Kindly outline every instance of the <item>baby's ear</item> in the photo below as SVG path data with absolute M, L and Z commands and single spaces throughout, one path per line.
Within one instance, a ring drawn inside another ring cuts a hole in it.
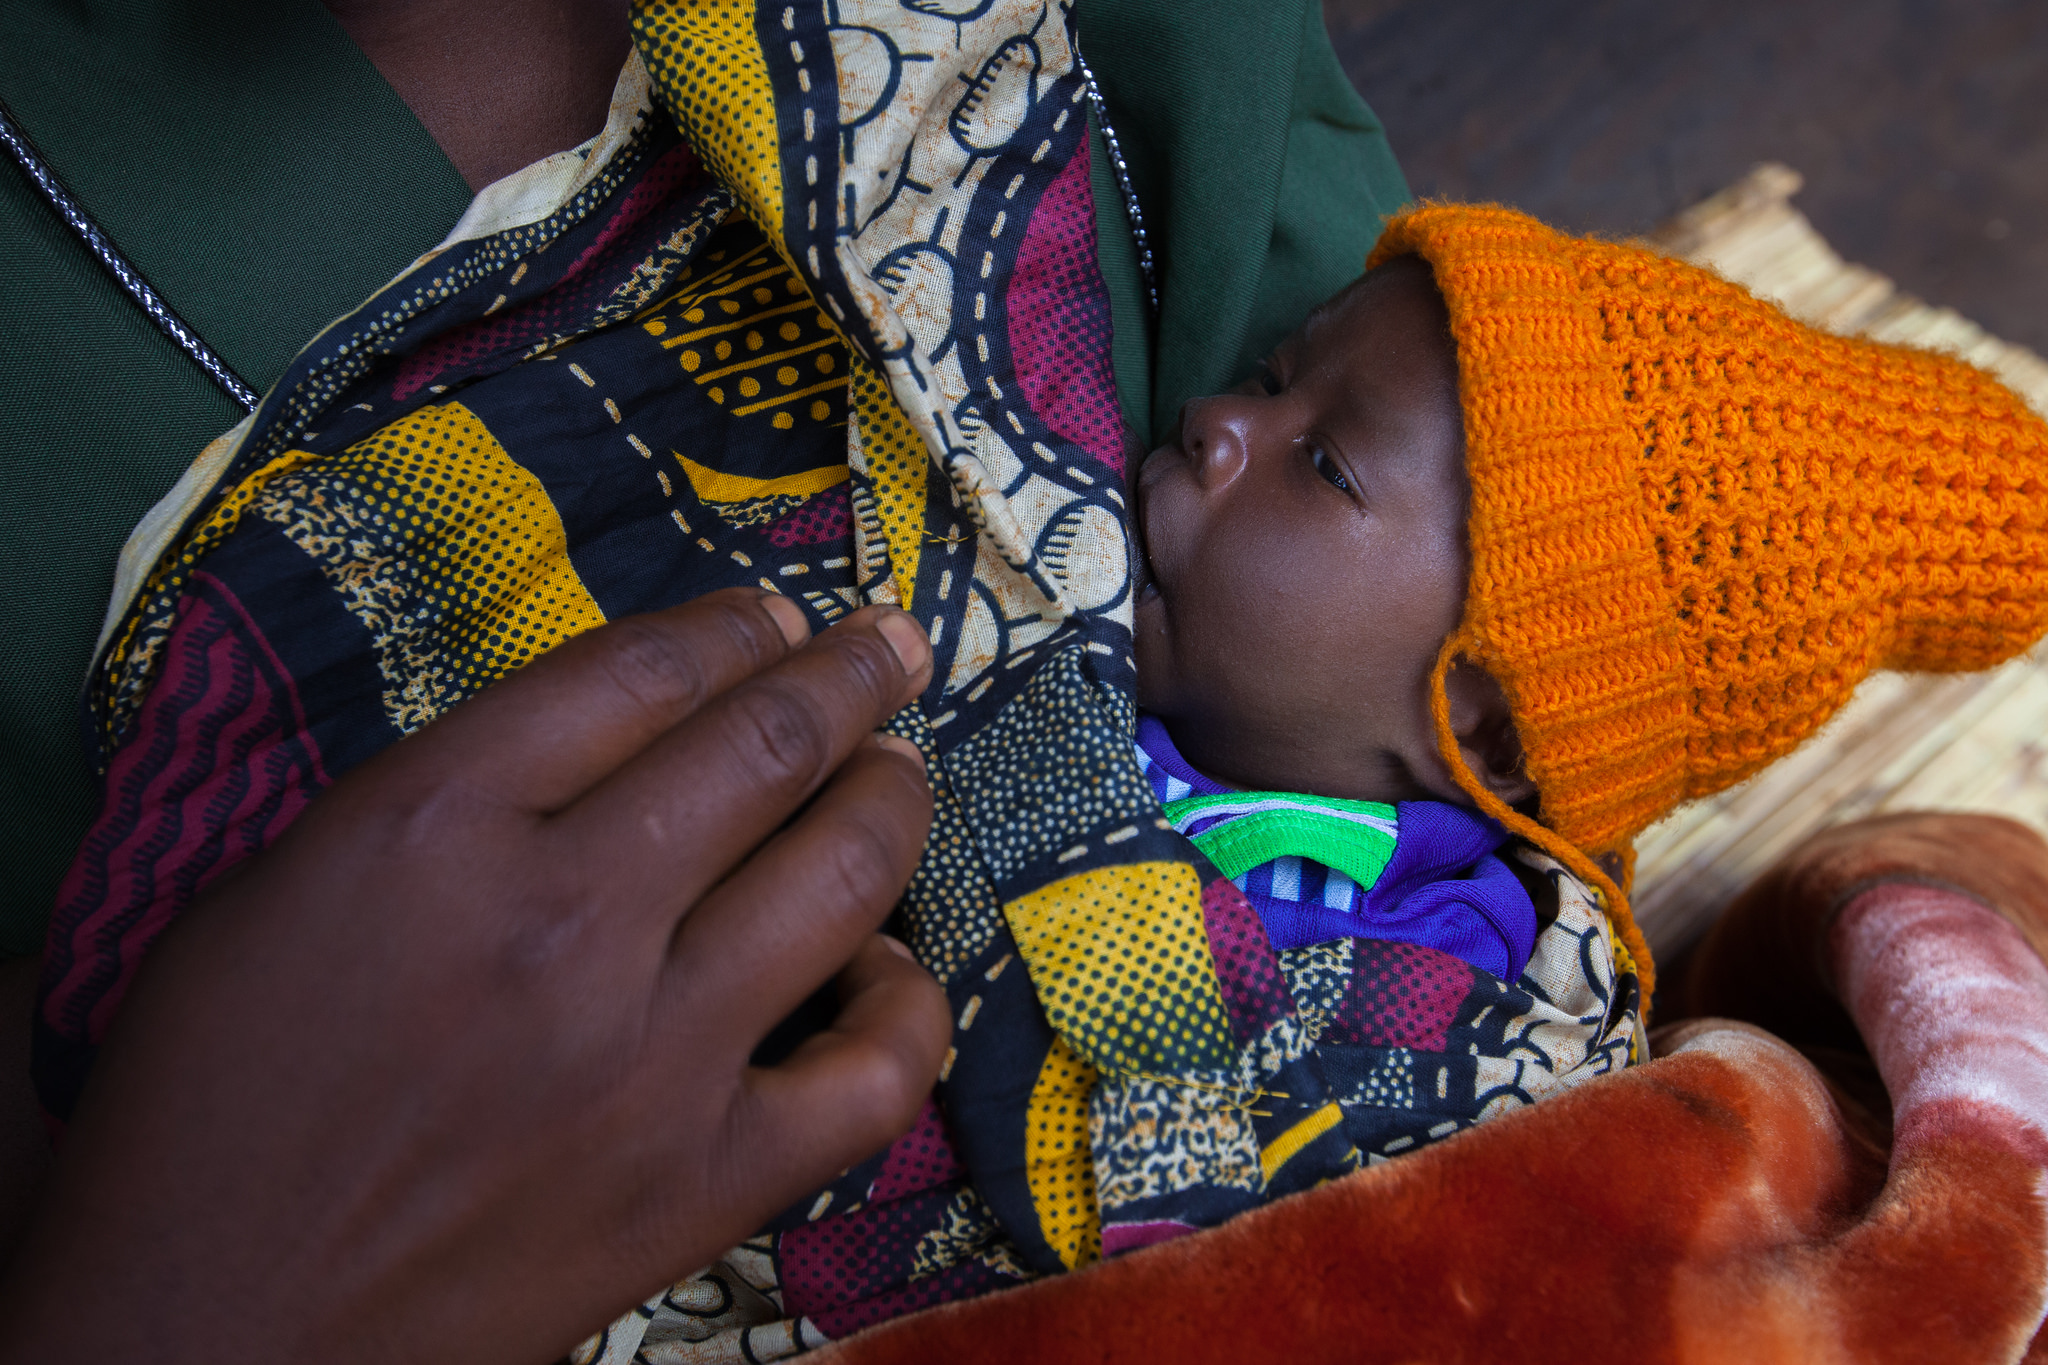
M 1444 678 L 1450 724 L 1468 770 L 1494 795 L 1510 807 L 1522 805 L 1538 792 L 1526 771 L 1524 751 L 1505 694 L 1491 674 L 1470 659 L 1459 658 Z

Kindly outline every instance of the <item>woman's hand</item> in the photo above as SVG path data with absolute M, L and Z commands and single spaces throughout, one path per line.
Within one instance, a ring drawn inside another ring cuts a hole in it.
M 737 590 L 580 636 L 332 787 L 276 845 L 224 879 L 162 940 L 106 1042 L 0 1314 L 7 1358 L 546 1362 L 660 1285 L 703 1266 L 774 1213 L 906 1128 L 934 1079 L 951 1027 L 941 991 L 899 946 L 874 935 L 918 860 L 932 806 L 913 746 L 872 732 L 923 688 L 932 663 L 922 632 L 902 613 L 864 610 L 815 640 L 787 600 Z M 843 1005 L 835 1024 L 771 1070 L 748 1065 L 761 1037 L 836 971 Z

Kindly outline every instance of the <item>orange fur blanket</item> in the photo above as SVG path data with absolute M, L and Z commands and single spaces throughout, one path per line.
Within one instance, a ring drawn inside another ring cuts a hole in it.
M 1987 816 L 1903 816 L 1842 827 L 1805 845 L 1733 906 L 1667 990 L 1666 1014 L 1687 1016 L 1656 1034 L 1650 1063 L 1210 1230 L 1054 1280 L 896 1320 L 824 1350 L 820 1365 L 909 1361 L 1714 1361 L 2048 1361 L 2035 1336 L 2048 1303 L 2048 967 L 2048 846 L 2022 827 Z

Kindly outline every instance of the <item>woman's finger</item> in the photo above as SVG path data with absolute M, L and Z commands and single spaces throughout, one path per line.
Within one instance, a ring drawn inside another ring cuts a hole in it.
M 899 942 L 872 935 L 840 975 L 841 1010 L 831 1027 L 808 1040 L 780 1066 L 747 1072 L 742 1147 L 757 1182 L 787 1190 L 786 1200 L 802 1196 L 805 1185 L 800 1173 L 844 1168 L 874 1153 L 906 1130 L 929 1095 L 951 1039 L 952 1024 L 944 992 Z
M 803 611 L 787 599 L 745 588 L 720 591 L 666 611 L 621 619 L 566 642 L 436 722 L 415 740 L 389 750 L 389 761 L 437 784 L 454 777 L 496 800 L 536 814 L 560 809 L 597 784 L 665 733 L 734 686 L 779 662 L 810 637 Z
M 729 1021 L 747 1050 L 845 965 L 894 907 L 921 854 L 933 807 L 922 760 L 908 741 L 884 736 L 858 747 L 799 818 L 775 836 L 693 909 L 674 935 L 669 967 L 670 989 L 713 1017 Z M 742 978 L 729 967 L 741 961 L 773 964 L 773 971 Z
M 800 807 L 872 732 L 920 691 L 930 670 L 930 646 L 912 618 L 891 609 L 869 609 L 848 618 L 778 665 L 729 689 L 659 739 L 550 822 L 547 837 L 580 867 L 579 877 L 612 904 L 658 906 L 669 924 Z

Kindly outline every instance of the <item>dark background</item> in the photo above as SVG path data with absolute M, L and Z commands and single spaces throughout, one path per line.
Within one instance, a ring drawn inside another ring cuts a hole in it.
M 1339 58 L 1382 123 L 1417 195 L 1505 201 L 1567 229 L 1636 234 L 1739 178 L 1757 161 L 1780 160 L 1806 177 L 1795 203 L 1844 257 L 1890 275 L 1904 290 L 1958 310 L 2000 337 L 2048 354 L 2048 0 L 1498 0 L 1325 0 L 1325 16 Z

